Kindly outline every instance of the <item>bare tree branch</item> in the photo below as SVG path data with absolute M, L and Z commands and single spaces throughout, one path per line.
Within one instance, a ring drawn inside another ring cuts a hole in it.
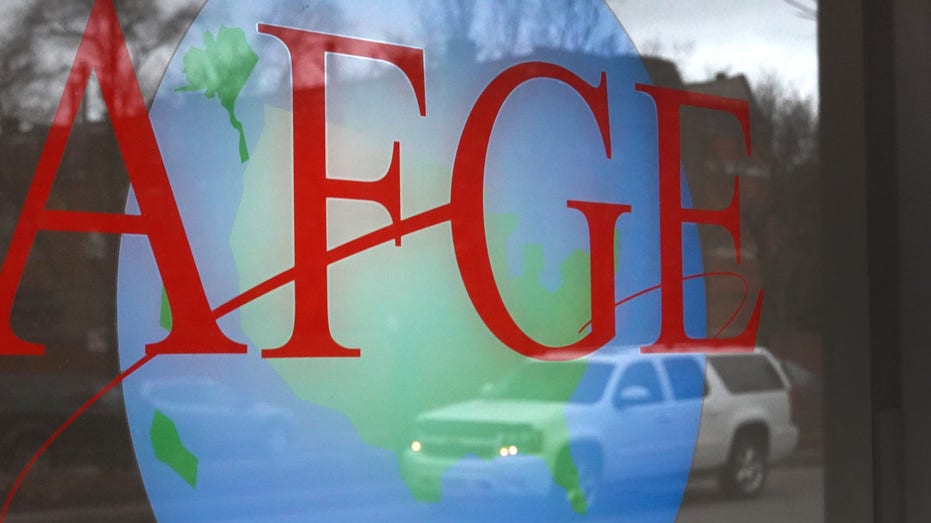
M 818 11 L 817 8 L 817 0 L 811 0 L 813 5 L 809 5 L 799 0 L 784 0 L 784 2 L 790 5 L 798 10 L 797 15 L 799 17 L 811 20 L 816 20 Z
M 66 2 L 55 0 L 33 0 L 12 15 L 15 19 L 12 32 L 0 39 L 0 107 L 3 113 L 42 119 L 53 109 L 65 77 L 70 69 L 73 54 L 82 38 L 93 0 L 73 0 Z M 162 48 L 175 42 L 187 26 L 183 21 L 190 22 L 200 1 L 192 0 L 190 5 L 167 14 L 159 3 L 146 0 L 124 0 L 117 3 L 118 16 L 132 57 L 137 69 Z M 100 41 L 90 41 L 98 46 L 109 45 L 105 34 Z

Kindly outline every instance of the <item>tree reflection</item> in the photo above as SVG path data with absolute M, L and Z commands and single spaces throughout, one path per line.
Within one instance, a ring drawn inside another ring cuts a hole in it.
M 447 53 L 461 53 L 467 50 L 476 60 L 491 60 L 530 54 L 534 49 L 545 48 L 599 55 L 613 55 L 630 52 L 614 29 L 618 22 L 609 14 L 602 1 L 554 0 L 502 0 L 498 1 L 466 0 L 416 0 L 413 5 L 419 14 L 420 32 L 430 48 L 445 49 Z
M 0 112 L 41 122 L 50 119 L 83 33 L 93 0 L 77 0 L 65 2 L 53 0 L 32 0 L 6 13 L 12 21 L 10 29 L 0 43 Z M 163 69 L 172 52 L 202 3 L 202 0 L 193 0 L 168 8 L 161 3 L 144 0 L 119 0 L 115 2 L 125 36 L 147 100 L 153 96 Z M 96 118 L 102 110 L 95 91 L 90 90 L 91 101 L 84 104 L 84 120 Z M 100 46 L 110 45 L 109 38 L 103 37 L 93 43 Z

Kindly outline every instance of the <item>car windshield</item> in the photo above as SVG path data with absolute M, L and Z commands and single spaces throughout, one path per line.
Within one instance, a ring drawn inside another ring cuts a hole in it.
M 607 381 L 613 367 L 609 364 L 578 362 L 534 362 L 522 366 L 506 376 L 495 385 L 490 396 L 497 399 L 528 400 L 550 402 L 593 403 L 599 400 L 603 395 Z

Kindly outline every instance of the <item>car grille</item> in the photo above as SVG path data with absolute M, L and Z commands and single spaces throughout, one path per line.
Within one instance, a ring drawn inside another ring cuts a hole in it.
M 541 445 L 541 435 L 529 425 L 515 424 L 425 421 L 419 424 L 417 438 L 422 446 L 422 452 L 428 455 L 458 457 L 471 454 L 483 458 L 491 458 L 497 456 L 502 446 L 516 445 L 524 453 L 539 453 Z

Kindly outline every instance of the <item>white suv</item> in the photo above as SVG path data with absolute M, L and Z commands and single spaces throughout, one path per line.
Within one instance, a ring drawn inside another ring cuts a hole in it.
M 691 471 L 716 471 L 724 491 L 739 496 L 756 496 L 764 487 L 769 463 L 791 454 L 798 440 L 798 430 L 791 418 L 790 386 L 779 365 L 767 351 L 713 353 L 707 356 L 700 354 L 667 354 L 641 355 L 637 349 L 623 348 L 603 350 L 584 360 L 554 363 L 530 360 L 494 384 L 484 387 L 480 398 L 425 412 L 417 417 L 411 445 L 402 458 L 402 473 L 417 495 L 418 486 L 437 489 L 442 476 L 447 494 L 548 494 L 561 487 L 574 505 L 585 510 L 596 504 L 603 483 L 630 480 L 643 484 L 643 477 L 686 477 Z
M 794 450 L 798 440 L 799 431 L 792 418 L 791 386 L 781 367 L 765 349 L 759 348 L 752 353 L 729 353 L 709 355 L 706 375 L 707 393 L 703 401 L 701 423 L 692 468 L 699 471 L 713 469 L 719 470 L 719 483 L 725 492 L 740 496 L 752 496 L 760 493 L 765 484 L 768 463 L 786 457 Z

